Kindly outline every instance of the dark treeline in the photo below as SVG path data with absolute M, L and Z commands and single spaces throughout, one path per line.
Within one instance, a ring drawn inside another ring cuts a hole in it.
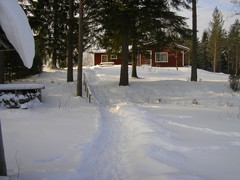
M 83 29 L 83 44 L 84 50 L 94 45 L 95 47 L 99 46 L 113 52 L 122 51 L 122 59 L 121 77 L 125 75 L 124 82 L 119 84 L 127 85 L 127 72 L 126 68 L 129 60 L 128 50 L 128 46 L 132 45 L 135 53 L 140 50 L 143 45 L 147 43 L 160 47 L 167 44 L 172 44 L 181 42 L 185 36 L 190 38 L 190 31 L 187 27 L 185 22 L 186 18 L 177 15 L 177 11 L 181 8 L 190 8 L 187 3 L 191 0 L 177 0 L 165 1 L 161 0 L 141 1 L 109 1 L 105 0 L 97 1 L 83 1 L 84 6 Z M 78 10 L 79 1 L 71 0 L 37 0 L 39 1 L 29 0 L 27 4 L 21 3 L 29 18 L 30 23 L 35 35 L 36 47 L 44 63 L 53 67 L 58 67 L 63 68 L 68 66 L 70 61 L 76 63 L 77 58 L 78 30 L 78 18 L 79 14 Z M 69 53 L 71 50 L 72 54 Z
M 93 46 L 99 46 L 113 52 L 120 51 L 123 46 L 123 37 L 126 43 L 133 46 L 132 52 L 141 51 L 141 47 L 147 42 L 159 47 L 169 44 L 179 43 L 186 46 L 191 47 L 191 37 L 189 37 L 189 29 L 187 29 L 184 18 L 174 13 L 181 7 L 190 8 L 187 3 L 189 0 L 184 1 L 174 0 L 168 1 L 169 5 L 164 1 L 91 1 L 84 1 L 84 11 L 83 30 L 84 34 L 83 41 L 84 50 Z M 35 41 L 36 56 L 34 62 L 34 67 L 30 70 L 31 74 L 37 73 L 41 72 L 42 63 L 53 67 L 66 68 L 71 69 L 73 65 L 77 63 L 78 25 L 78 11 L 79 1 L 75 0 L 40 0 L 36 1 L 32 0 L 27 1 L 19 0 L 19 1 L 29 18 L 29 21 L 34 33 Z M 240 68 L 240 23 L 238 20 L 227 30 L 223 29 L 223 17 L 220 11 L 216 8 L 213 13 L 212 20 L 209 27 L 203 33 L 201 39 L 198 40 L 198 48 L 197 67 L 208 71 L 229 73 L 233 71 L 238 72 Z M 29 72 L 22 67 L 21 61 L 16 53 L 6 53 L 5 57 L 8 58 L 6 66 L 14 71 L 12 74 L 20 74 L 22 73 L 14 73 L 18 71 L 25 72 Z M 186 64 L 191 66 L 191 51 L 186 57 Z M 70 70 L 69 81 L 72 81 L 71 72 Z M 154 8 L 155 6 L 164 8 Z M 176 11 L 171 11 L 172 7 Z M 121 5 L 125 3 L 126 7 Z M 132 74 L 137 76 L 136 72 Z M 160 2 L 162 5 L 158 6 Z

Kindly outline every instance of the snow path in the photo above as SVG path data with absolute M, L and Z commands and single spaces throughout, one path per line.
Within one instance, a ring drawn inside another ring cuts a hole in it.
M 128 152 L 126 152 L 126 140 L 128 133 L 126 130 L 127 128 L 122 126 L 120 117 L 116 115 L 117 107 L 112 106 L 108 103 L 109 99 L 104 93 L 102 86 L 98 84 L 99 80 L 94 71 L 90 73 L 89 72 L 87 77 L 90 84 L 93 96 L 99 105 L 99 109 L 100 115 L 98 132 L 97 133 L 91 144 L 86 147 L 85 152 L 83 156 L 79 170 L 80 175 L 81 175 L 80 179 L 88 180 L 92 180 L 97 178 L 99 180 L 104 180 L 108 179 L 115 180 L 122 180 L 127 179 L 128 172 L 126 171 L 129 169 L 128 164 Z
M 97 133 L 90 144 L 85 148 L 80 164 L 79 172 L 81 180 L 142 180 L 147 180 L 149 177 L 154 176 L 158 179 L 166 179 L 166 176 L 160 172 L 167 173 L 178 172 L 178 170 L 165 164 L 162 164 L 151 158 L 151 156 L 146 154 L 148 143 L 150 142 L 148 137 L 149 133 L 155 133 L 144 121 L 147 119 L 144 109 L 136 104 L 130 103 L 119 103 L 117 98 L 115 102 L 107 96 L 104 83 L 108 83 L 93 69 L 86 69 L 87 78 L 95 101 L 99 104 L 99 109 L 100 115 L 98 132 Z M 158 171 L 158 175 L 154 173 Z
M 206 159 L 205 157 L 215 157 L 215 154 L 222 156 L 222 152 L 232 147 L 240 148 L 240 141 L 238 140 L 240 133 L 232 131 L 221 131 L 214 128 L 192 126 L 181 121 L 193 118 L 190 116 L 171 115 L 173 116 L 156 115 L 161 113 L 148 112 L 148 108 L 140 104 L 134 103 L 126 97 L 122 99 L 112 94 L 117 90 L 110 89 L 116 84 L 108 78 L 108 82 L 106 79 L 106 74 L 101 72 L 101 69 L 95 68 L 86 68 L 85 70 L 87 77 L 94 99 L 99 105 L 99 110 L 100 114 L 98 131 L 91 143 L 85 149 L 81 160 L 79 169 L 80 179 L 85 180 L 126 180 L 175 179 L 194 179 L 198 180 L 203 179 L 212 179 L 222 177 L 213 175 L 204 168 Z M 227 165 L 223 165 L 224 160 L 216 158 L 215 162 L 223 163 L 220 167 L 220 171 L 226 169 Z M 196 139 L 189 139 L 189 137 L 185 137 L 186 131 L 194 136 Z M 123 91 L 127 92 L 131 87 L 125 87 Z M 234 157 L 229 157 L 229 161 L 234 161 Z M 214 143 L 210 140 L 212 139 L 218 140 Z M 215 169 L 212 164 L 210 169 Z M 205 142 L 205 138 L 211 139 Z M 118 90 L 123 89 L 119 86 Z

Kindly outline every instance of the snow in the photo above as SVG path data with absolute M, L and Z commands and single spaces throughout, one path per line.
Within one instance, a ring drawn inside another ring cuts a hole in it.
M 238 180 L 240 176 L 240 95 L 229 88 L 228 75 L 220 73 L 215 73 L 199 70 L 199 82 L 190 82 L 190 67 L 177 68 L 157 68 L 146 66 L 138 67 L 139 79 L 130 78 L 130 86 L 124 87 L 118 87 L 120 66 L 103 67 L 95 66 L 84 68 L 93 97 L 93 103 L 88 103 L 86 98 L 75 97 L 76 82 L 66 83 L 66 70 L 57 70 L 45 69 L 42 74 L 17 82 L 21 84 L 29 83 L 44 84 L 46 88 L 42 90 L 43 96 L 43 103 L 34 101 L 28 109 L 6 109 L 0 106 L 0 112 L 8 173 L 11 180 L 139 180 L 212 180 L 216 179 L 227 180 Z
M 21 7 L 16 0 L 0 0 L 0 24 L 7 37 L 9 41 L 14 47 L 20 56 L 23 62 L 26 67 L 31 68 L 33 63 L 33 59 L 35 55 L 34 42 L 33 34 L 26 15 Z
M 4 177 L 0 176 L 0 180 L 9 180 L 9 178 L 8 177 Z
M 42 84 L 0 84 L 0 90 L 17 90 L 15 89 L 19 90 L 34 89 L 43 89 L 46 87 Z

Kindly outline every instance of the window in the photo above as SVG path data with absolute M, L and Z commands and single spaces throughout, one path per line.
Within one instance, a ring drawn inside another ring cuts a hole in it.
M 111 59 L 116 60 L 117 59 L 117 55 L 111 55 Z
M 166 52 L 156 52 L 155 55 L 155 61 L 158 62 L 168 62 L 168 53 Z
M 101 55 L 101 62 L 108 62 L 108 55 Z

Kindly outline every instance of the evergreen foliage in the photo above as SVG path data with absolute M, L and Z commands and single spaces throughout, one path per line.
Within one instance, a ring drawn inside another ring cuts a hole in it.
M 234 24 L 230 27 L 230 30 L 228 36 L 228 45 L 227 43 L 228 49 L 228 63 L 229 69 L 236 73 L 238 73 L 238 71 L 240 68 L 240 24 L 239 20 L 236 20 Z
M 212 62 L 213 72 L 220 72 L 222 71 L 221 62 L 222 64 L 221 58 L 221 54 L 224 49 L 223 48 L 223 47 L 225 32 L 223 28 L 223 24 L 224 24 L 222 13 L 219 11 L 217 7 L 216 7 L 213 13 L 213 21 L 209 24 L 211 24 L 210 30 L 209 45 L 210 55 L 212 59 Z
M 236 73 L 232 72 L 229 77 L 230 87 L 233 91 L 239 91 L 240 89 L 240 73 L 238 72 Z
M 198 66 L 200 69 L 209 70 L 207 71 L 212 71 L 212 64 L 209 57 L 210 57 L 209 50 L 209 32 L 206 30 L 204 30 L 201 41 L 199 47 L 199 61 Z
M 175 41 L 189 32 L 186 27 L 185 18 L 178 16 L 174 10 L 178 10 L 180 6 L 189 7 L 184 1 L 178 0 L 164 1 L 166 0 L 154 0 L 142 1 L 138 0 L 134 1 L 126 0 L 112 1 L 104 0 L 96 1 L 90 0 L 85 2 L 99 25 L 99 36 L 96 38 L 100 41 L 100 46 L 112 52 L 117 52 L 122 51 L 121 55 L 122 65 L 119 85 L 128 85 L 128 65 L 129 57 L 128 55 L 129 51 L 128 46 L 134 44 L 138 49 L 139 52 L 146 44 L 160 48 L 165 45 Z
M 27 10 L 31 16 L 29 16 L 30 23 L 38 40 L 41 47 L 43 47 L 41 53 L 43 56 L 44 63 L 48 64 L 51 59 L 51 67 L 62 67 L 62 68 L 67 66 L 67 51 L 69 46 L 67 45 L 69 35 L 68 32 L 71 23 L 73 31 L 72 37 L 73 41 L 73 59 L 76 64 L 77 59 L 78 27 L 78 1 L 73 1 L 73 18 L 69 19 L 69 0 L 37 0 L 39 1 L 30 0 L 30 5 Z M 95 38 L 93 38 L 95 27 L 92 17 L 89 12 L 85 7 L 83 28 L 84 30 L 84 43 L 83 45 L 85 50 L 92 46 L 95 41 Z
M 66 52 L 67 46 L 66 42 L 67 34 L 67 23 L 66 19 L 68 11 L 68 6 L 67 8 L 66 0 L 61 1 L 57 0 L 43 0 L 33 1 L 34 0 L 30 1 L 30 5 L 28 11 L 33 15 L 29 17 L 31 26 L 33 29 L 36 36 L 43 48 L 42 54 L 44 59 L 47 61 L 48 57 L 52 60 L 51 64 L 54 68 L 58 64 L 62 64 L 61 61 L 66 61 Z

